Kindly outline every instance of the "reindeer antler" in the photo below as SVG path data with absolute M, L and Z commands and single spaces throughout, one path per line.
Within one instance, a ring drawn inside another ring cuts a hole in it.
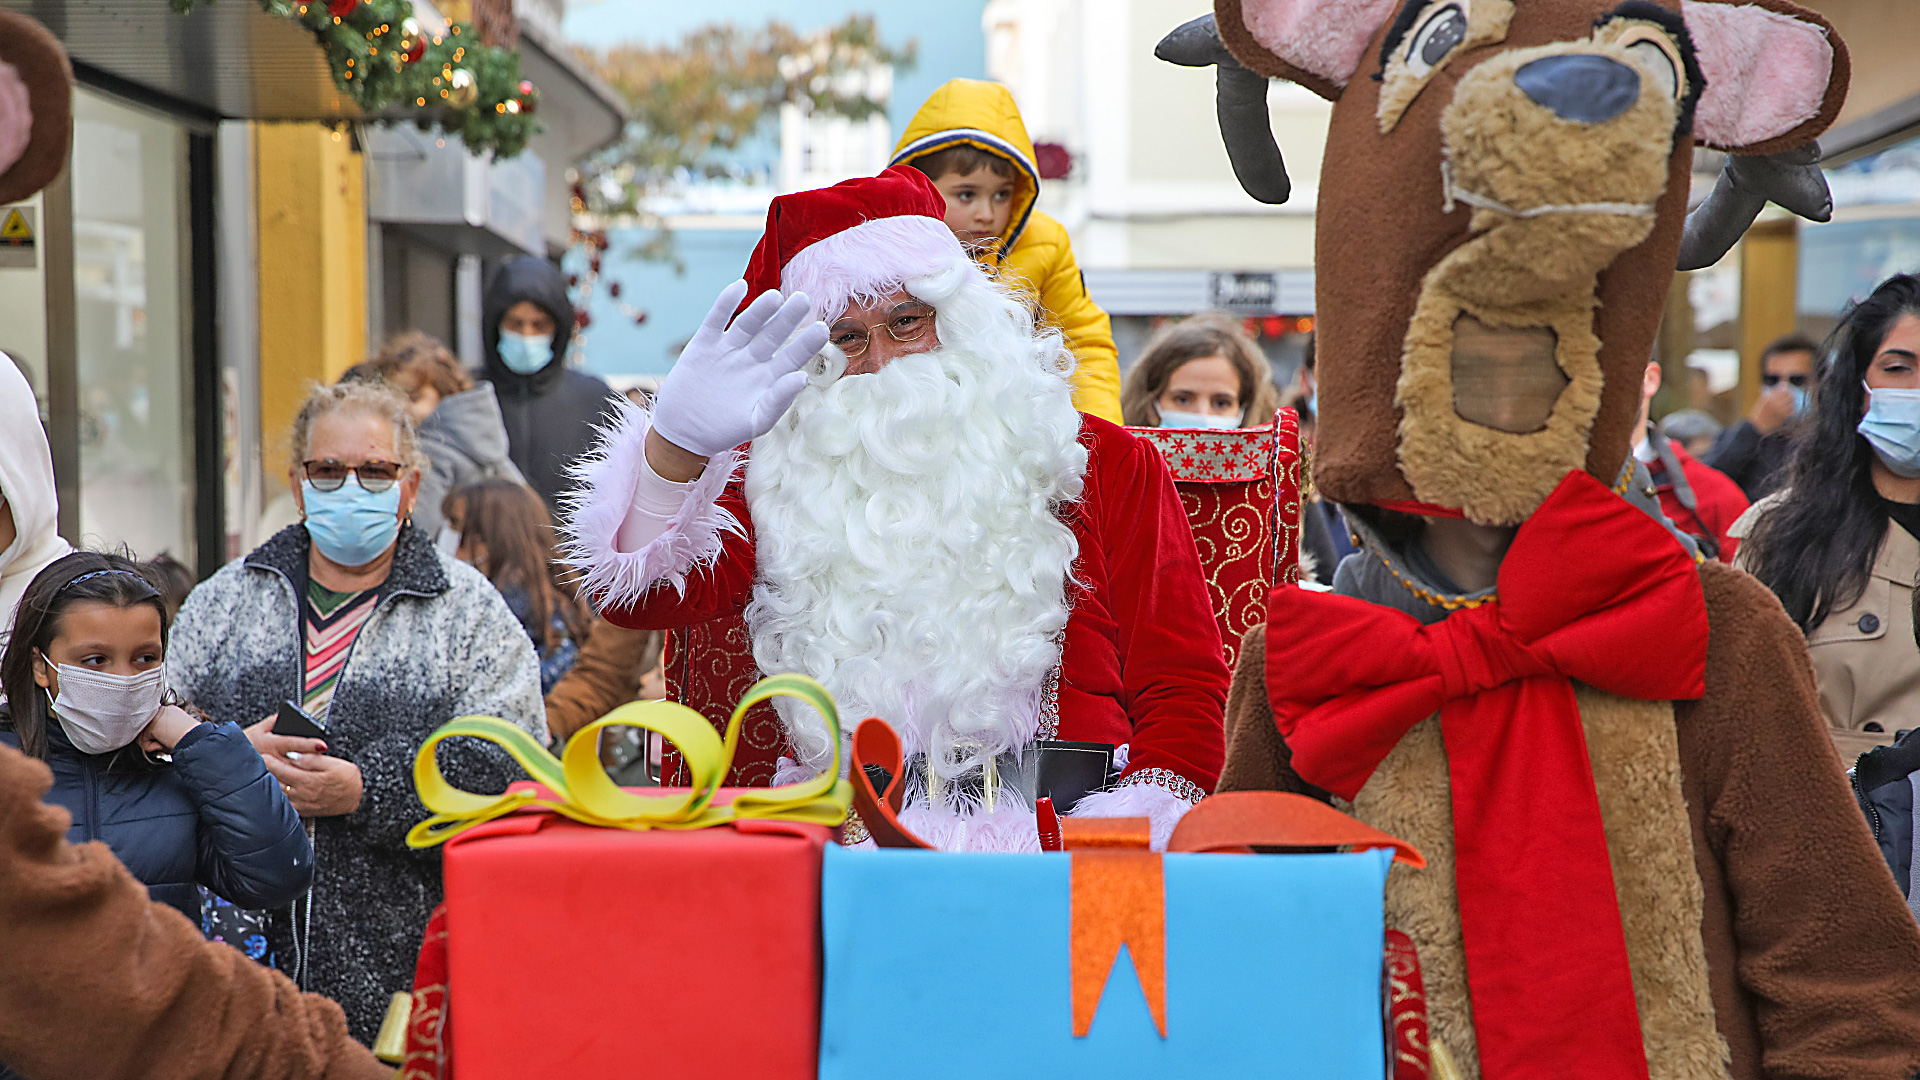
M 1677 268 L 1684 271 L 1706 268 L 1719 260 L 1746 231 L 1769 200 L 1798 215 L 1817 222 L 1829 221 L 1833 210 L 1830 190 L 1819 164 L 1821 153 L 1817 143 L 1811 143 L 1775 154 L 1755 155 L 1729 154 L 1713 190 L 1686 218 Z
M 1219 38 L 1214 14 L 1209 14 L 1181 25 L 1160 40 L 1153 53 L 1158 59 L 1181 66 L 1216 68 L 1216 111 L 1218 125 L 1236 177 L 1243 189 L 1259 202 L 1277 205 L 1287 202 L 1292 190 L 1280 150 L 1272 135 L 1266 97 L 1269 80 L 1241 65 Z

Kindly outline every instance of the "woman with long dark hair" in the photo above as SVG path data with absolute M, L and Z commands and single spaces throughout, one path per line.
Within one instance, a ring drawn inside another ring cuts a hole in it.
M 555 561 L 553 524 L 542 499 L 527 485 L 503 478 L 470 483 L 451 492 L 445 501 L 447 526 L 458 534 L 457 556 L 475 567 L 491 581 L 528 634 L 540 656 L 542 693 L 549 692 L 571 667 L 591 626 L 589 615 L 562 578 L 560 564 Z
M 1786 488 L 1755 505 L 1729 532 L 1745 537 L 1738 561 L 1774 592 L 1806 636 L 1824 707 L 1840 753 L 1845 760 L 1891 740 L 1896 730 L 1913 726 L 1920 715 L 1920 648 L 1913 608 L 1915 577 L 1920 574 L 1920 277 L 1901 274 L 1887 280 L 1847 313 L 1828 341 L 1812 418 L 1792 459 Z
M 233 724 L 216 724 L 172 699 L 163 670 L 170 620 L 161 594 L 139 565 L 115 555 L 79 551 L 54 561 L 33 578 L 20 599 L 15 630 L 0 661 L 6 701 L 0 708 L 0 743 L 48 764 L 55 780 L 47 799 L 72 813 L 72 841 L 103 840 L 156 899 L 170 904 L 197 921 L 200 913 L 199 884 L 240 905 L 263 908 L 285 904 L 305 890 L 313 874 L 312 852 L 299 818 L 243 732 Z

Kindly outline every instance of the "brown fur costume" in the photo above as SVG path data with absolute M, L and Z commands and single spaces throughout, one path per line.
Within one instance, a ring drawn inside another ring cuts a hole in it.
M 53 782 L 48 766 L 0 745 L 0 1075 L 12 1068 L 37 1080 L 233 1077 L 285 1080 L 378 1080 L 395 1073 L 350 1039 L 340 1006 L 318 995 L 301 993 L 288 977 L 257 964 L 229 945 L 206 941 L 199 928 L 167 904 L 155 902 L 103 843 L 69 844 L 70 814 L 41 800 Z M 0 123 L 0 147 L 18 147 L 18 157 L 0 161 L 0 203 L 26 199 L 53 180 L 66 165 L 72 134 L 70 67 L 65 50 L 47 29 L 27 16 L 0 9 L 0 66 Z
M 1262 75 L 1291 79 L 1335 101 L 1322 170 L 1316 252 L 1320 425 L 1314 479 L 1326 495 L 1348 505 L 1425 503 L 1458 510 L 1481 525 L 1524 522 L 1571 468 L 1612 483 L 1623 474 L 1640 388 L 1680 246 L 1694 139 L 1729 150 L 1770 154 L 1807 143 L 1838 113 L 1847 81 L 1846 50 L 1821 18 L 1780 0 L 1745 4 L 1550 0 L 1216 0 L 1217 31 L 1240 63 Z M 1801 638 L 1770 593 L 1745 575 L 1710 562 L 1699 569 L 1710 629 L 1703 699 L 1647 703 L 1576 686 L 1605 832 L 1652 1080 L 1848 1077 L 1906 1080 L 1920 1070 L 1920 935 L 1876 850 L 1825 735 Z M 1423 848 L 1429 869 L 1391 873 L 1388 922 L 1413 937 L 1425 966 L 1434 1033 L 1468 1077 L 1480 1077 L 1455 890 L 1449 769 L 1436 717 L 1414 727 L 1353 799 L 1356 815 Z M 1219 789 L 1314 790 L 1295 774 L 1270 710 L 1264 627 L 1247 635 L 1229 704 L 1227 758 Z M 1520 85 L 1526 64 L 1566 56 L 1602 57 L 1640 72 L 1638 96 L 1606 116 L 1567 118 Z M 1414 587 L 1407 598 L 1432 620 L 1475 599 Z M 1433 17 L 1455 5 L 1458 25 L 1423 54 Z M 1671 62 L 1670 93 L 1656 76 L 1655 48 Z

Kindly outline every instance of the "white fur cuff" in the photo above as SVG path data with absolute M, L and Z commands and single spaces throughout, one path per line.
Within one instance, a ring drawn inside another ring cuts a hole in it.
M 619 552 L 616 538 L 632 506 L 636 481 L 645 464 L 644 445 L 651 423 L 647 410 L 620 400 L 617 420 L 600 430 L 594 450 L 569 470 L 579 486 L 567 496 L 559 550 L 561 560 L 578 570 L 580 594 L 599 610 L 634 608 L 659 582 L 668 581 L 684 596 L 686 575 L 697 566 L 712 563 L 721 553 L 725 532 L 745 532 L 736 517 L 716 503 L 741 461 L 741 454 L 731 450 L 712 457 L 702 475 L 693 482 L 683 505 L 666 524 L 666 531 L 636 552 Z
M 1144 781 L 1131 784 L 1123 780 L 1122 785 L 1111 790 L 1089 794 L 1079 799 L 1072 812 L 1072 816 L 1106 818 L 1129 817 L 1147 817 L 1151 823 L 1151 849 L 1158 852 L 1166 850 L 1172 832 L 1179 821 L 1193 806 L 1194 802 L 1157 783 Z

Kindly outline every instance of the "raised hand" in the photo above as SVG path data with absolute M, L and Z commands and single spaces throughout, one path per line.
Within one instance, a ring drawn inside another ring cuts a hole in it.
M 757 298 L 728 325 L 728 320 L 748 290 L 745 281 L 737 281 L 722 291 L 698 331 L 688 343 L 655 397 L 652 433 L 683 453 L 702 460 L 751 440 L 768 431 L 805 386 L 807 377 L 802 368 L 827 343 L 828 329 L 818 321 L 794 334 L 810 314 L 810 301 L 802 292 L 786 297 L 771 289 Z M 661 464 L 649 445 L 649 460 Z

